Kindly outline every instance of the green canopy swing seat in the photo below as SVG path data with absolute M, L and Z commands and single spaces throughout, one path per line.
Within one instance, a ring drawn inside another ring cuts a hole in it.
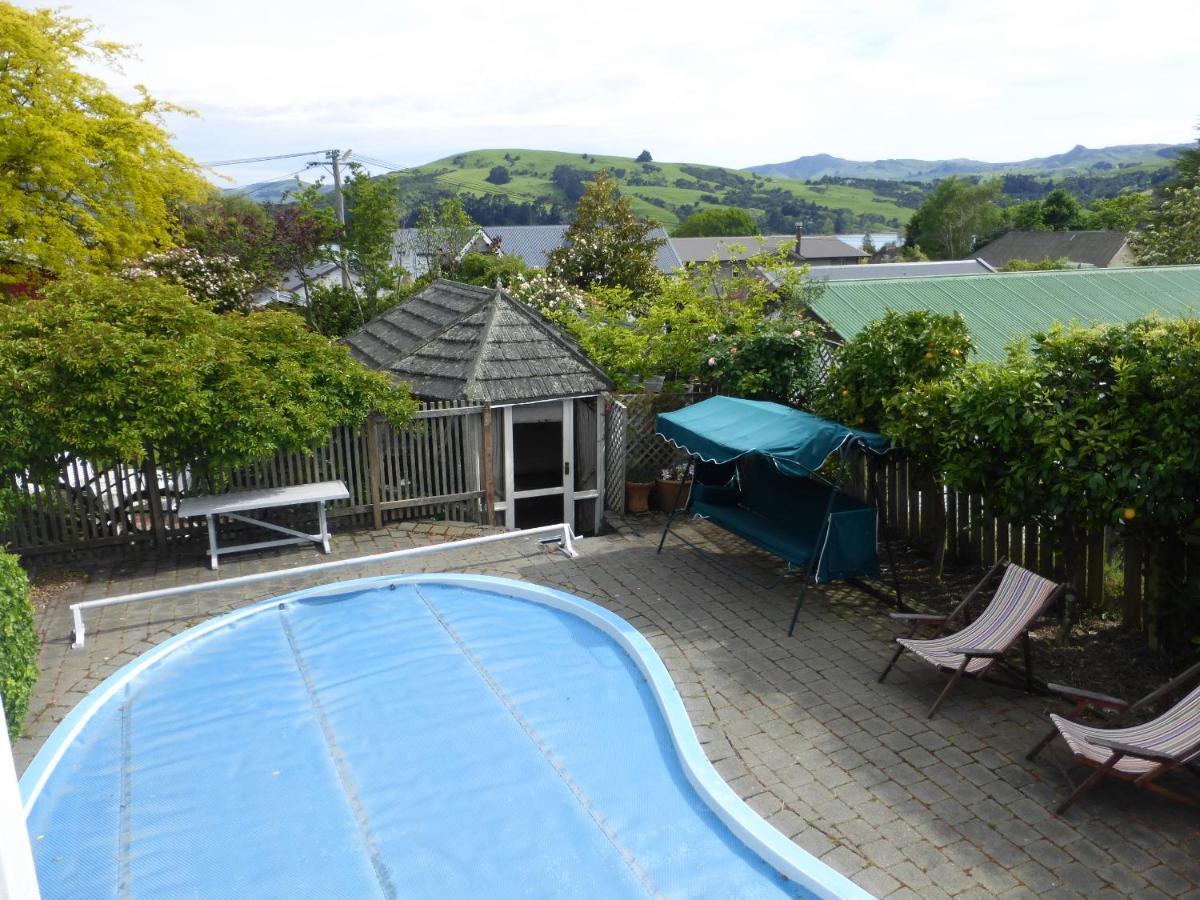
M 804 572 L 804 578 L 787 633 L 793 634 L 807 585 L 879 576 L 877 504 L 862 501 L 841 489 L 852 448 L 882 456 L 889 448 L 888 440 L 879 435 L 854 429 L 778 404 L 718 395 L 678 411 L 658 415 L 657 434 L 688 453 L 693 485 L 684 505 L 671 511 L 657 549 L 660 553 L 678 513 L 704 518 Z M 839 455 L 837 474 L 833 481 L 819 474 L 829 457 Z M 699 552 L 705 552 L 676 531 L 676 538 Z M 904 608 L 897 582 L 895 587 L 897 608 Z

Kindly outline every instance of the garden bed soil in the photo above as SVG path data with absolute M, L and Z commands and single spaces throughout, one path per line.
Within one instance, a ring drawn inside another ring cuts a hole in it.
M 1043 680 L 1116 696 L 1131 701 L 1144 696 L 1177 674 L 1161 655 L 1147 646 L 1145 636 L 1135 628 L 1127 628 L 1092 611 L 1081 611 L 1065 642 L 1060 640 L 1062 608 L 1052 610 L 1039 626 L 1031 632 L 1035 674 Z M 949 612 L 979 581 L 988 570 L 946 559 L 942 581 L 934 579 L 932 558 L 901 541 L 891 541 L 891 547 L 896 556 L 905 601 L 919 611 L 940 614 Z M 998 577 L 969 613 L 973 617 L 985 606 L 993 591 Z M 886 550 L 881 555 L 883 562 L 888 559 Z

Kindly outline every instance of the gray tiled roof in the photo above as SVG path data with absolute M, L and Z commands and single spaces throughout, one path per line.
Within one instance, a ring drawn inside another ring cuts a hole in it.
M 1127 242 L 1128 234 L 1118 231 L 1009 231 L 978 250 L 977 255 L 996 268 L 1000 268 L 1012 260 L 1019 259 L 1037 262 L 1048 258 L 1053 260 L 1064 258 L 1076 263 L 1100 267 L 1108 267 Z
M 682 238 L 672 238 L 671 242 L 680 260 L 685 263 L 694 263 L 708 261 L 714 258 L 721 262 L 741 260 L 764 252 L 775 252 L 783 242 L 795 242 L 796 235 L 784 235 Z M 867 258 L 868 254 L 833 236 L 805 236 L 800 239 L 800 257 L 804 259 L 836 259 Z
M 578 346 L 535 312 L 500 290 L 437 280 L 400 305 L 374 318 L 344 340 L 354 356 L 371 368 L 387 371 L 399 380 L 409 382 L 418 397 L 439 400 L 464 400 L 496 404 L 592 394 L 612 388 L 611 380 L 582 353 Z
M 529 267 L 545 268 L 549 261 L 550 253 L 564 244 L 567 225 L 535 225 L 531 226 L 487 226 L 483 229 L 490 239 L 499 237 L 501 241 L 500 249 L 502 254 L 520 256 Z M 656 265 L 663 273 L 670 273 L 683 265 L 671 244 L 665 229 L 658 227 L 649 232 L 647 237 L 663 240 L 656 257 Z

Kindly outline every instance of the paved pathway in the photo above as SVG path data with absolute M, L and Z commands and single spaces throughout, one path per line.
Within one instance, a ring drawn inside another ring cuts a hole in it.
M 501 544 L 416 559 L 406 570 L 479 572 L 536 581 L 586 597 L 622 615 L 644 633 L 663 658 L 683 696 L 709 758 L 742 798 L 796 842 L 880 897 L 1200 897 L 1200 813 L 1121 785 L 1105 785 L 1061 819 L 1050 812 L 1067 785 L 1054 760 L 1067 761 L 1060 748 L 1029 764 L 1022 755 L 1044 730 L 1050 701 L 968 683 L 931 722 L 923 714 L 943 683 L 930 668 L 904 659 L 883 686 L 874 681 L 889 652 L 891 625 L 882 606 L 850 588 L 835 587 L 810 594 L 794 638 L 785 636 L 796 582 L 760 587 L 726 573 L 675 542 L 656 556 L 654 520 L 622 524 L 618 533 L 579 542 L 581 557 L 573 562 L 536 544 Z M 213 578 L 197 555 L 167 560 L 102 561 L 86 566 L 86 579 L 38 614 L 45 642 L 27 733 L 15 744 L 18 768 L 23 768 L 58 721 L 102 678 L 161 640 L 218 612 L 319 581 L 294 578 L 228 595 L 213 593 L 150 604 L 109 608 L 90 615 L 86 650 L 70 650 L 68 602 Z M 356 556 L 478 533 L 467 525 L 397 526 L 378 532 L 347 532 L 334 536 L 337 557 Z M 772 571 L 769 559 L 707 524 L 684 526 L 733 566 L 764 578 Z M 223 577 L 320 561 L 316 549 L 290 548 L 272 553 L 228 557 L 217 574 Z M 352 567 L 336 574 L 347 579 L 396 569 Z

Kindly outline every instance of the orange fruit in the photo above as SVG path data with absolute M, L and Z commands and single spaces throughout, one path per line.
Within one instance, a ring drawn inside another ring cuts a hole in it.
M 1122 514 L 1124 519 L 1127 521 L 1134 519 L 1136 516 L 1136 509 L 1132 507 L 1128 507 L 1124 509 Z

